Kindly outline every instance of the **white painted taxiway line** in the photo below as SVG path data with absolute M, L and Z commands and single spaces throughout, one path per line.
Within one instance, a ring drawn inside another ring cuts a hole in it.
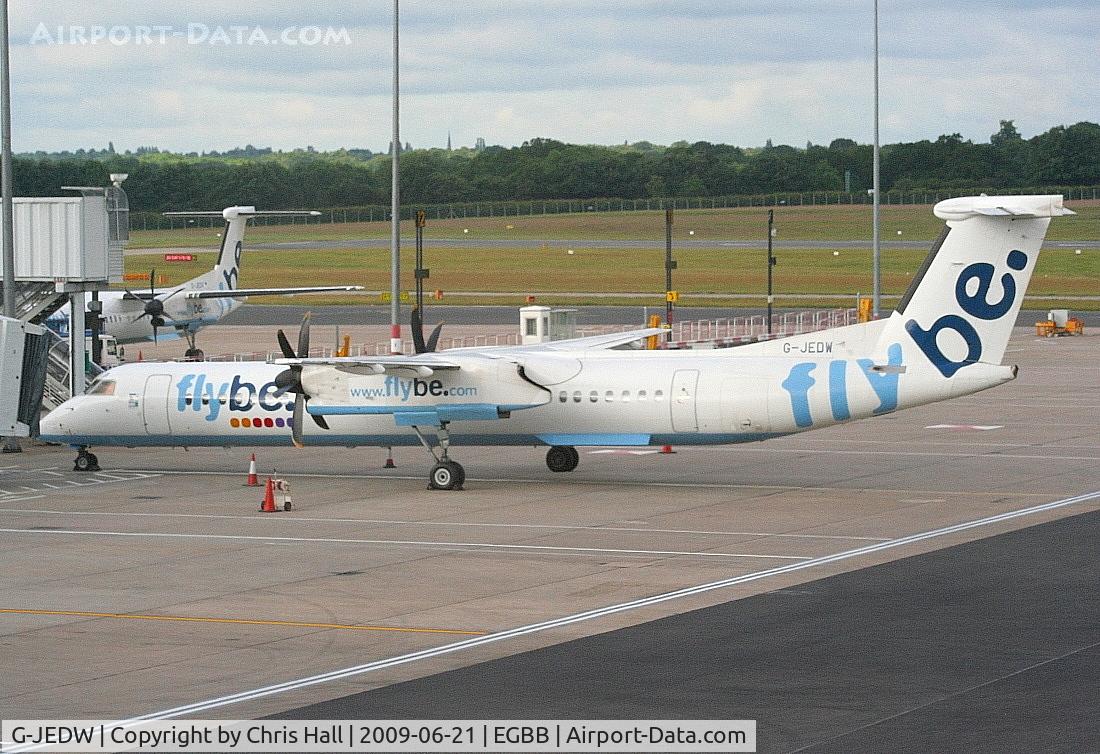
M 294 516 L 264 517 L 218 514 L 162 513 L 136 512 L 81 511 L 45 509 L 0 508 L 0 513 L 24 515 L 102 516 L 128 518 L 181 518 L 227 520 L 238 520 L 267 523 L 272 522 L 345 523 L 396 526 L 452 527 L 522 529 L 561 531 L 615 532 L 730 536 L 750 536 L 766 538 L 885 541 L 885 537 L 876 537 L 768 532 L 707 530 L 666 529 L 642 527 L 555 525 L 547 524 L 513 524 L 486 522 L 461 522 L 312 517 Z
M 1100 456 L 1029 454 L 1019 454 L 992 452 L 970 453 L 946 449 L 939 451 L 903 451 L 864 449 L 847 450 L 835 449 L 771 448 L 746 448 L 736 445 L 716 445 L 711 448 L 734 452 L 781 453 L 804 455 L 836 455 L 925 457 L 980 458 L 985 459 L 1064 460 L 1100 461 Z M 912 444 L 918 444 L 922 441 L 917 440 Z
M 537 551 L 606 555 L 683 556 L 718 558 L 805 560 L 805 556 L 733 553 L 698 551 L 671 551 L 538 545 L 463 542 L 328 538 L 215 534 L 148 532 L 0 528 L 0 533 L 40 535 L 181 539 L 243 541 L 255 541 L 267 543 L 356 544 L 407 547 L 421 547 L 472 550 Z
M 635 479 L 630 481 L 609 479 L 597 479 L 559 475 L 552 480 L 556 484 L 600 487 L 611 486 L 616 488 L 633 487 L 667 489 L 736 490 L 762 490 L 846 492 L 924 494 L 975 495 L 976 490 L 917 490 L 904 488 L 848 487 L 807 485 L 717 483 L 699 482 L 667 482 Z M 378 473 L 279 472 L 280 476 L 292 479 L 423 481 L 424 477 L 420 475 L 396 475 Z M 548 482 L 547 478 L 529 477 L 481 477 L 467 476 L 465 480 L 483 483 L 528 484 L 544 484 Z M 184 469 L 159 469 L 154 472 L 159 475 L 240 477 L 239 472 Z M 1047 497 L 1058 492 L 1028 493 L 1012 491 L 1013 496 L 1024 497 Z M 740 449 L 744 446 L 699 446 L 712 451 Z M 963 454 L 945 452 L 930 455 L 941 456 L 959 456 Z M 851 450 L 851 454 L 866 455 L 875 451 L 860 452 Z M 994 458 L 1004 458 L 999 454 L 994 454 Z M 793 452 L 816 452 L 812 451 L 788 451 Z M 985 454 L 974 454 L 983 458 Z
M 377 671 L 388 668 L 426 660 L 520 637 L 708 592 L 815 568 L 946 536 L 1100 499 L 1100 490 L 1076 496 L 922 532 L 829 555 L 819 557 L 726 579 L 715 581 L 506 630 L 423 650 L 183 705 L 119 721 L 120 726 L 149 720 L 171 719 Z M 11 748 L 9 752 L 29 751 L 46 745 Z

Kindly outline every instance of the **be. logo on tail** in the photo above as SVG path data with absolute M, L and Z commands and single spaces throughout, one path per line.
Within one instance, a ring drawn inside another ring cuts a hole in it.
M 242 241 L 237 241 L 234 250 L 234 258 L 233 263 L 228 270 L 223 272 L 223 278 L 228 290 L 233 290 L 237 287 L 237 283 L 239 279 L 239 268 L 241 260 L 242 248 Z
M 977 329 L 965 318 L 956 314 L 946 314 L 938 318 L 926 331 L 912 318 L 905 323 L 905 328 L 917 345 L 944 377 L 950 378 L 961 368 L 980 360 L 982 353 L 982 342 Z M 999 319 L 1011 310 L 1017 294 L 1016 280 L 1011 273 L 1005 272 L 1000 279 L 1003 293 L 999 301 L 989 302 L 988 295 L 996 270 L 993 264 L 980 262 L 971 264 L 963 269 L 956 282 L 955 289 L 955 299 L 964 312 L 980 320 L 991 321 Z M 937 337 L 943 330 L 951 330 L 958 334 L 966 344 L 967 354 L 961 361 L 954 361 L 946 356 L 938 345 Z M 1027 255 L 1019 250 L 1012 250 L 1007 257 L 1006 264 L 1012 270 L 1023 271 L 1028 261 Z

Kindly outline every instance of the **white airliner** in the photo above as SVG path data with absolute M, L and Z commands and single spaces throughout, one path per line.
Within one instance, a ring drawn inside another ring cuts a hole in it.
M 159 329 L 167 327 L 169 337 L 186 337 L 189 347 L 186 357 L 202 359 L 203 353 L 195 347 L 195 335 L 201 328 L 215 323 L 242 305 L 245 297 L 252 295 L 288 295 L 325 292 L 362 290 L 362 286 L 322 286 L 287 288 L 265 288 L 243 289 L 238 287 L 244 234 L 249 218 L 261 216 L 319 215 L 319 212 L 285 211 L 258 211 L 252 206 L 234 206 L 219 212 L 170 212 L 168 216 L 189 218 L 206 217 L 223 217 L 226 222 L 217 261 L 213 269 L 178 286 L 157 290 L 152 287 L 147 291 L 107 291 L 100 294 L 104 334 L 111 335 L 120 345 L 155 340 L 164 336 Z M 47 319 L 47 324 L 57 331 L 67 331 L 70 313 L 67 305 Z M 155 280 L 155 270 L 150 276 L 151 287 Z
M 933 212 L 947 224 L 896 310 L 886 319 L 719 351 L 615 350 L 653 330 L 518 347 L 466 348 L 409 356 L 297 358 L 308 350 L 308 317 L 302 326 L 297 355 L 280 331 L 283 358 L 266 363 L 146 363 L 120 366 L 103 374 L 87 395 L 69 400 L 41 421 L 41 438 L 79 448 L 77 468 L 96 467 L 89 446 L 236 446 L 281 445 L 389 446 L 423 444 L 437 459 L 429 478 L 432 489 L 461 489 L 465 472 L 449 455 L 453 445 L 549 445 L 545 461 L 552 471 L 572 471 L 578 464 L 577 446 L 622 446 L 722 444 L 764 440 L 975 393 L 1014 379 L 1017 368 L 1001 362 L 1051 217 L 1073 214 L 1058 195 L 956 198 L 938 203 Z

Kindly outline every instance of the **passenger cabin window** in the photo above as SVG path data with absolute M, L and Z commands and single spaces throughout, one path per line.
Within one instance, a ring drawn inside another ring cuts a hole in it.
M 582 399 L 581 391 L 578 390 L 573 393 L 573 403 L 580 403 Z
M 605 402 L 613 402 L 615 394 L 613 390 L 608 390 L 605 394 Z
M 654 390 L 654 400 L 658 402 L 663 401 L 663 390 Z
M 96 395 L 111 396 L 115 394 L 116 382 L 113 380 L 99 380 L 92 384 L 87 391 L 87 395 Z
M 592 390 L 590 393 L 589 398 L 592 403 L 598 402 L 599 396 L 598 391 Z
M 629 390 L 623 390 L 621 396 L 622 402 L 629 402 L 631 399 L 631 395 Z
M 568 395 L 567 391 L 562 390 L 559 394 L 559 403 L 566 403 L 568 400 Z
M 645 401 L 647 398 L 647 392 L 644 390 L 639 390 L 637 396 L 637 401 Z

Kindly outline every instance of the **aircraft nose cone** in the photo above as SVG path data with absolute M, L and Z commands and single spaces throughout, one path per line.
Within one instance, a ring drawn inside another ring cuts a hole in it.
M 66 426 L 66 420 L 73 410 L 63 405 L 55 409 L 40 420 L 39 426 L 41 439 L 48 442 L 64 442 L 67 435 L 71 433 Z

